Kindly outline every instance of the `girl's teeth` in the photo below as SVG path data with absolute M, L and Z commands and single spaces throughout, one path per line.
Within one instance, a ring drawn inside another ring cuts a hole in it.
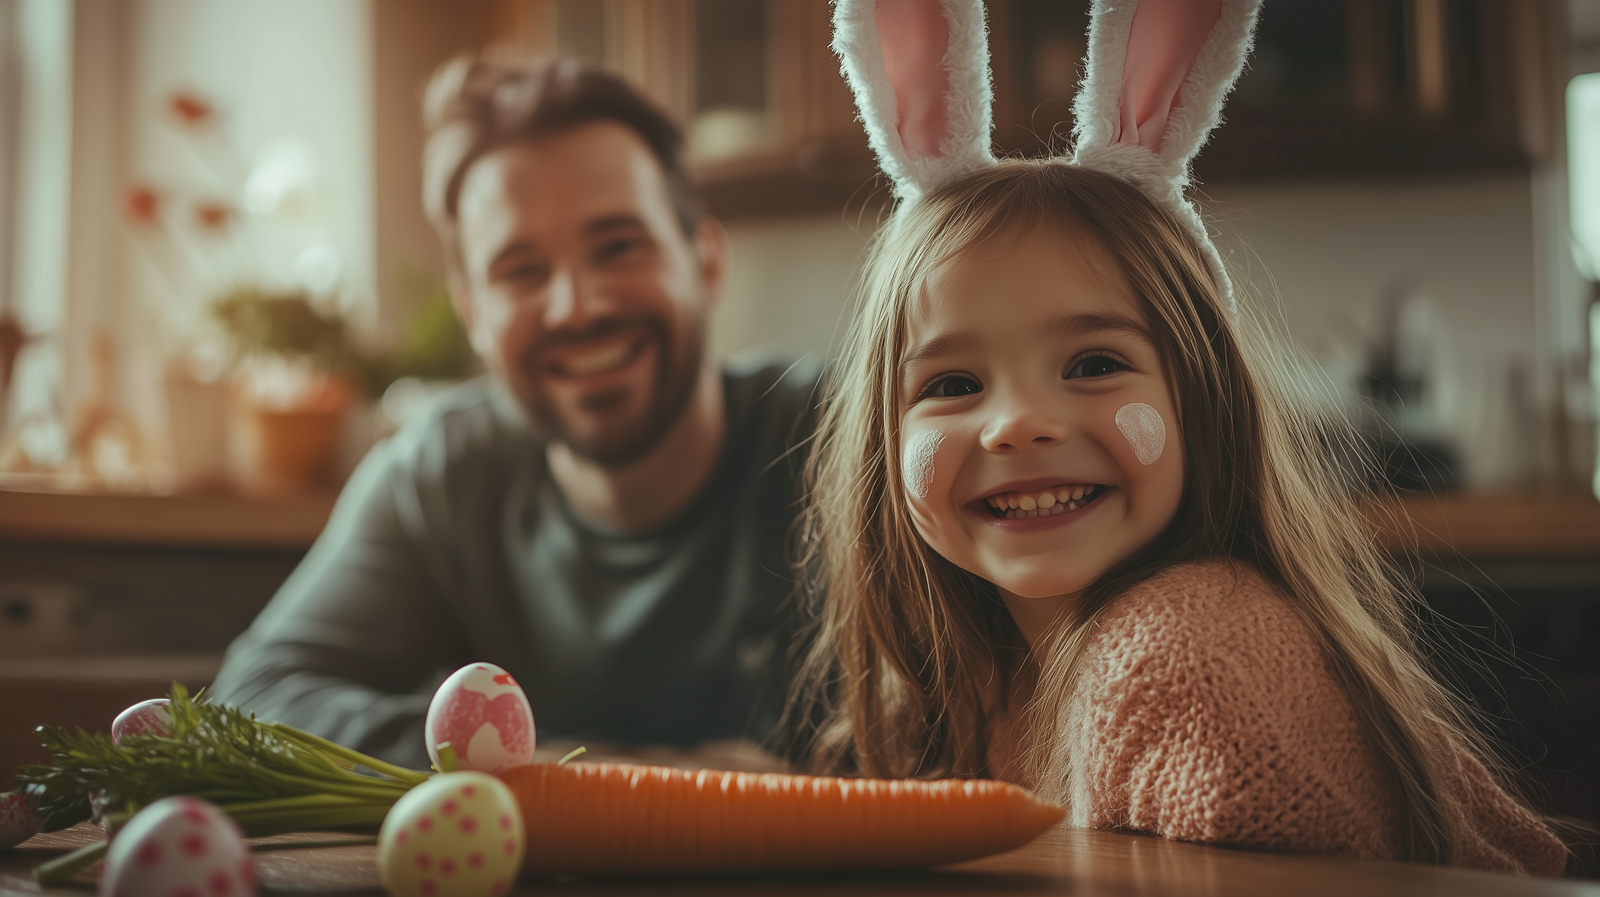
M 1086 505 L 1099 486 L 1080 486 L 1063 487 L 1034 494 L 1012 493 L 986 498 L 988 505 L 1007 519 L 1030 518 L 1067 513 Z

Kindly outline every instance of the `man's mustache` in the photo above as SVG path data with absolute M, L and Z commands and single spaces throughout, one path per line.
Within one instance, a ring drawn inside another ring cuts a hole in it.
M 519 359 L 524 370 L 531 371 L 539 369 L 539 360 L 545 353 L 570 346 L 601 340 L 620 333 L 643 330 L 661 339 L 666 332 L 664 323 L 653 317 L 640 316 L 634 317 L 600 319 L 581 329 L 557 329 L 543 334 L 524 349 Z

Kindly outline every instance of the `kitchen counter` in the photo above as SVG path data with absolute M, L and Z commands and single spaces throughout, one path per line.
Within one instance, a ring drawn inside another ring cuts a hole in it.
M 32 492 L 0 489 L 0 544 L 9 543 L 283 549 L 307 549 L 321 531 L 333 507 L 335 496 L 327 493 L 262 499 L 235 495 L 153 495 Z M 1584 494 L 1506 493 L 1412 495 L 1393 502 L 1369 501 L 1364 505 L 1386 545 L 1396 550 L 1435 555 L 1452 552 L 1471 557 L 1600 557 L 1600 502 Z
M 129 493 L 77 493 L 0 490 L 0 543 L 106 544 L 130 546 L 170 546 L 231 548 L 306 549 L 324 527 L 335 501 L 330 493 L 267 498 L 256 498 L 230 494 L 161 496 Z
M 1367 512 L 1377 526 L 1384 544 L 1398 552 L 1434 557 L 1452 554 L 1474 558 L 1600 558 L 1600 501 L 1583 494 L 1465 493 L 1407 497 L 1395 502 L 1369 502 Z

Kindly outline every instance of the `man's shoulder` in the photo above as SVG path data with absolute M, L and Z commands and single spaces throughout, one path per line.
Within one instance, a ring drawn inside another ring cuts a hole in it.
M 736 418 L 752 418 L 764 428 L 776 426 L 780 429 L 797 427 L 796 433 L 807 434 L 814 428 L 815 408 L 821 397 L 822 363 L 815 355 L 797 356 L 774 349 L 757 348 L 743 351 L 728 358 L 723 365 L 724 379 L 730 409 Z
M 448 388 L 426 400 L 390 440 L 389 452 L 394 462 L 428 468 L 448 467 L 460 464 L 479 465 L 533 441 L 533 434 L 518 417 L 501 389 L 488 376 L 481 376 Z

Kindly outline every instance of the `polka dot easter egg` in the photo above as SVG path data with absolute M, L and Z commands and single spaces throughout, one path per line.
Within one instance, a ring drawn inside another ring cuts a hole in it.
M 378 865 L 382 884 L 393 897 L 499 897 L 509 890 L 521 867 L 524 850 L 524 827 L 518 804 L 508 786 L 494 776 L 479 772 L 464 771 L 441 774 L 419 785 L 401 797 L 386 817 L 379 834 Z
M 169 735 L 171 730 L 170 701 L 164 698 L 144 701 L 130 706 L 119 714 L 112 724 L 111 733 L 114 742 L 121 746 L 125 737 L 141 735 Z
M 26 841 L 40 830 L 42 821 L 36 811 L 34 804 L 26 795 L 13 792 L 0 793 L 0 849 L 5 849 Z
M 115 835 L 108 850 L 99 889 L 99 897 L 253 897 L 257 892 L 254 858 L 236 826 L 220 809 L 201 799 L 177 795 L 156 801 L 139 812 Z
M 489 663 L 474 663 L 454 672 L 437 690 L 430 705 L 425 724 L 428 753 L 435 767 L 441 771 L 468 770 L 496 773 L 533 762 L 536 737 L 532 712 L 525 694 L 513 678 L 502 668 Z M 440 745 L 448 745 L 454 759 L 441 760 Z

